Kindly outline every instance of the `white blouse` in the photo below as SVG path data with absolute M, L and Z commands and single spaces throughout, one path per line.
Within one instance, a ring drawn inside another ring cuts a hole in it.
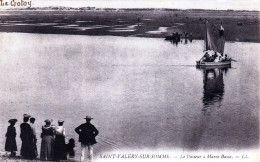
M 65 135 L 65 128 L 62 126 L 56 126 L 55 130 L 55 134 L 60 135 L 66 136 Z

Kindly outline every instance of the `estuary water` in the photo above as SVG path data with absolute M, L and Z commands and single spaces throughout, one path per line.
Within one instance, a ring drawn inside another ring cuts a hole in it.
M 84 117 L 89 114 L 94 118 L 92 122 L 100 132 L 97 138 L 98 143 L 94 147 L 94 153 L 96 157 L 102 153 L 125 149 L 137 150 L 142 149 L 185 149 L 189 150 L 212 149 L 245 149 L 257 147 L 259 143 L 259 60 L 260 43 L 227 42 L 225 46 L 225 52 L 238 62 L 232 62 L 232 67 L 223 69 L 196 69 L 195 62 L 202 57 L 203 45 L 203 40 L 196 40 L 186 43 L 182 42 L 177 45 L 157 38 L 117 37 L 111 36 L 88 36 L 11 33 L 0 33 L 0 146 L 0 150 L 4 151 L 5 136 L 9 118 L 19 119 L 16 125 L 18 149 L 20 149 L 21 141 L 19 137 L 21 124 L 24 112 L 36 118 L 36 129 L 38 141 L 38 152 L 40 148 L 40 138 L 41 128 L 45 119 L 50 118 L 54 120 L 53 124 L 57 124 L 57 119 L 63 119 L 66 130 L 66 142 L 73 137 L 76 142 L 76 160 L 79 156 L 80 148 L 77 135 L 74 130 L 79 125 L 84 122 Z

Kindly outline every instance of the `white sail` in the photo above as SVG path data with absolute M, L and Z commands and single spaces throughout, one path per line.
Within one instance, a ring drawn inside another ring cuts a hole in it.
M 216 28 L 213 24 L 206 21 L 206 26 L 205 43 L 205 50 L 212 50 L 216 52 L 218 52 L 222 54 L 224 53 L 225 38 L 224 35 L 224 29 L 221 30 L 221 29 Z

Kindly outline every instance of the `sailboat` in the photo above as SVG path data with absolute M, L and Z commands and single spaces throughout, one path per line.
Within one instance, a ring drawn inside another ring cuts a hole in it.
M 220 54 L 223 56 L 224 54 L 225 36 L 224 38 L 224 29 L 221 25 L 221 29 L 219 29 L 207 20 L 205 21 L 206 33 L 205 31 L 204 47 L 205 47 L 204 51 L 209 51 Z M 199 66 L 210 66 L 210 67 L 214 66 L 218 67 L 219 66 L 231 66 L 231 59 L 227 59 L 220 61 L 216 62 L 212 61 L 205 61 L 204 57 L 205 55 L 198 61 L 196 61 L 196 65 Z

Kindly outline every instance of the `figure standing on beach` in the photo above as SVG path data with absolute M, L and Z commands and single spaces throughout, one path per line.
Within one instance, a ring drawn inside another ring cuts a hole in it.
M 17 119 L 11 119 L 8 121 L 10 124 L 10 126 L 8 126 L 6 135 L 4 136 L 6 136 L 5 151 L 7 151 L 11 152 L 11 155 L 12 157 L 16 155 L 17 148 L 16 139 L 15 140 L 16 136 L 16 128 L 14 126 L 17 121 Z
M 55 127 L 55 143 L 54 150 L 55 160 L 67 160 L 66 148 L 65 141 L 65 128 L 63 126 L 64 121 L 62 120 L 58 120 L 58 126 Z
M 28 123 L 30 116 L 31 115 L 24 114 L 23 122 L 24 121 L 20 126 L 21 130 L 21 132 L 20 137 L 22 141 L 21 152 L 21 156 L 26 159 L 31 159 L 35 158 L 33 156 L 33 132 L 30 125 Z
M 76 133 L 79 134 L 79 142 L 81 142 L 81 157 L 80 161 L 83 162 L 85 158 L 86 147 L 87 149 L 88 147 L 89 159 L 91 161 L 93 161 L 93 145 L 97 143 L 95 139 L 99 132 L 94 125 L 93 126 L 90 122 L 92 118 L 90 116 L 86 116 L 86 123 L 82 124 L 75 129 Z
M 32 130 L 33 136 L 33 151 L 32 155 L 34 159 L 38 156 L 37 147 L 37 140 L 35 128 L 34 124 L 35 122 L 35 118 L 34 117 L 30 117 L 30 125 Z
M 75 155 L 74 146 L 75 148 L 75 141 L 72 137 L 69 141 L 70 142 L 66 144 L 66 153 L 69 154 L 69 157 L 74 157 Z
M 46 123 L 42 128 L 41 139 L 42 137 L 41 147 L 40 158 L 41 160 L 45 160 L 50 161 L 54 159 L 54 130 L 52 126 L 51 125 L 52 119 L 46 119 L 45 122 Z

